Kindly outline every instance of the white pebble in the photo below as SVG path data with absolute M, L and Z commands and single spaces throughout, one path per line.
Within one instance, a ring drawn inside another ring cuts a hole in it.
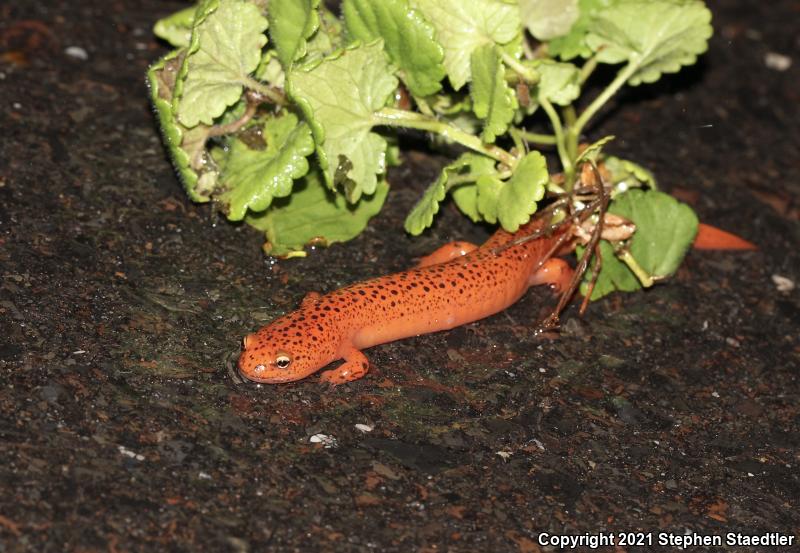
M 787 277 L 781 276 L 782 275 L 773 274 L 771 278 L 776 287 L 779 292 L 786 293 L 790 292 L 794 290 L 796 286 L 794 281 Z
M 500 456 L 504 461 L 507 461 L 512 455 L 512 451 L 502 450 L 502 451 L 498 451 L 497 450 L 496 455 Z
M 328 448 L 332 448 L 337 446 L 337 441 L 334 437 L 319 433 L 311 436 L 308 440 L 312 443 L 322 443 L 326 449 Z
M 358 423 L 356 425 L 355 423 L 355 428 L 359 431 L 363 433 L 367 433 L 372 431 L 374 429 L 374 425 L 370 425 Z
M 788 56 L 774 52 L 768 52 L 765 56 L 764 61 L 766 66 L 771 69 L 782 72 L 788 70 L 792 63 L 792 59 Z
M 68 46 L 64 52 L 67 56 L 84 61 L 88 60 L 89 56 L 87 52 L 84 48 L 77 46 Z

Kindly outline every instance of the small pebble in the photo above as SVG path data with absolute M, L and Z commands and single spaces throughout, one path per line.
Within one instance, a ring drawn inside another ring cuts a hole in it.
M 771 277 L 771 278 L 776 287 L 777 290 L 782 293 L 786 293 L 790 292 L 794 290 L 796 286 L 794 281 L 789 278 L 780 275 L 774 274 Z
M 76 59 L 84 61 L 88 60 L 89 56 L 87 52 L 84 48 L 77 46 L 70 46 L 65 49 L 64 53 L 68 56 Z
M 312 443 L 322 443 L 326 449 L 336 447 L 337 443 L 336 439 L 334 437 L 319 433 L 311 436 L 308 440 Z
M 355 424 L 355 428 L 359 431 L 363 433 L 367 433 L 372 431 L 374 428 L 374 426 L 365 424 L 357 423 L 359 424 Z
M 768 52 L 765 56 L 764 61 L 766 66 L 771 69 L 782 72 L 788 70 L 792 63 L 792 59 L 788 56 L 774 52 Z
M 512 452 L 511 451 L 507 451 L 503 450 L 505 451 L 498 451 L 497 450 L 496 455 L 500 456 L 504 461 L 506 461 L 512 456 Z

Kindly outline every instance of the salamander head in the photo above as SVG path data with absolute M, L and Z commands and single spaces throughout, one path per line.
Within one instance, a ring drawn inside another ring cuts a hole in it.
M 243 343 L 243 349 L 238 364 L 240 374 L 249 380 L 265 383 L 285 383 L 305 378 L 333 360 L 325 347 L 318 347 L 317 342 L 313 341 L 310 332 L 298 330 L 298 325 L 291 326 L 291 317 L 284 317 L 263 328 L 256 333 L 245 336 Z

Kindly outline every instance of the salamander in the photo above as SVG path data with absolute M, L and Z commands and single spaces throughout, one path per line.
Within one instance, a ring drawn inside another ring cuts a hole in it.
M 536 239 L 517 244 L 514 237 L 530 235 L 542 226 L 541 220 L 523 225 L 514 235 L 501 229 L 480 247 L 466 242 L 453 242 L 422 258 L 417 266 L 411 269 L 353 284 L 324 295 L 309 293 L 297 309 L 244 338 L 244 348 L 239 360 L 239 371 L 246 379 L 266 383 L 283 383 L 302 379 L 337 360 L 344 359 L 344 363 L 321 374 L 321 381 L 337 385 L 361 378 L 369 370 L 369 362 L 362 349 L 412 336 L 449 329 L 484 318 L 503 310 L 518 300 L 531 285 L 552 284 L 558 290 L 565 289 L 573 271 L 564 260 L 551 256 L 563 232 L 570 232 L 568 226 Z

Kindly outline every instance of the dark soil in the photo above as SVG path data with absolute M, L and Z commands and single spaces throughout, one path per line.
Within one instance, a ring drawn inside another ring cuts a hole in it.
M 449 204 L 434 229 L 416 240 L 401 232 L 402 219 L 441 161 L 420 151 L 390 175 L 393 187 L 387 208 L 359 239 L 296 260 L 276 262 L 263 256 L 258 232 L 228 223 L 210 206 L 188 202 L 160 144 L 143 79 L 147 65 L 167 50 L 149 31 L 154 20 L 186 5 L 177 1 L 20 2 L 0 8 L 0 551 L 545 551 L 539 535 L 630 531 L 710 534 L 778 532 L 796 539 L 800 530 L 800 345 L 800 291 L 779 292 L 772 276 L 800 279 L 798 200 L 800 193 L 798 1 L 711 1 L 716 31 L 709 52 L 693 68 L 623 95 L 590 136 L 618 135 L 610 150 L 653 169 L 663 186 L 694 206 L 702 220 L 738 233 L 761 246 L 755 253 L 692 252 L 676 278 L 643 294 L 615 295 L 593 305 L 582 321 L 570 306 L 561 335 L 535 336 L 533 330 L 553 298 L 539 289 L 504 313 L 473 325 L 370 349 L 373 368 L 364 380 L 330 390 L 313 378 L 283 387 L 243 383 L 225 367 L 244 335 L 296 305 L 308 290 L 327 291 L 359 279 L 407 267 L 414 258 L 455 237 L 481 241 L 489 230 L 470 226 Z M 790 57 L 792 65 L 783 72 L 764 63 L 770 51 Z M 777 551 L 783 548 L 711 547 L 690 550 Z M 320 433 L 335 440 L 327 445 L 310 440 Z M 65 53 L 77 45 L 88 60 Z

